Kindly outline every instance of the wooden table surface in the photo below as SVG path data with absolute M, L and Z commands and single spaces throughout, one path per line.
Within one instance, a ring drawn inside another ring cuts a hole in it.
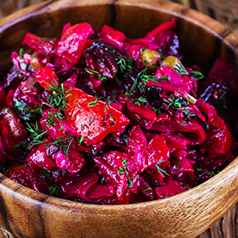
M 238 0 L 231 0 L 227 1 L 221 0 L 172 0 L 187 7 L 195 9 L 209 15 L 219 21 L 223 24 L 228 28 L 238 35 Z M 207 230 L 196 238 L 234 238 L 238 237 L 238 203 L 233 208 Z M 13 12 L 29 5 L 38 3 L 44 0 L 0 0 L 0 18 L 1 18 Z M 13 238 L 16 237 L 7 231 L 0 227 L 0 238 Z

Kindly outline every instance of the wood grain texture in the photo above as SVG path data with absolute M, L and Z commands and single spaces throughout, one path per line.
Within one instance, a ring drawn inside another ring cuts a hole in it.
M 231 30 L 236 34 L 238 35 L 238 0 L 231 0 L 227 1 L 223 0 L 192 0 L 190 1 L 196 3 L 194 4 L 195 9 L 213 17 L 215 19 L 223 24 Z
M 104 237 L 156 237 L 171 238 L 175 237 L 190 238 L 197 236 L 209 228 L 233 207 L 238 200 L 238 158 L 223 171 L 208 181 L 188 191 L 171 198 L 138 204 L 122 205 L 118 206 L 114 205 L 106 206 L 77 203 L 47 196 L 24 187 L 0 175 L 0 225 L 19 238 L 24 237 L 58 237 Z M 206 68 L 219 56 L 238 69 L 238 38 L 221 24 L 202 14 L 174 3 L 156 0 L 120 0 L 116 1 L 102 0 L 97 1 L 87 0 L 61 0 L 59 1 L 47 1 L 38 5 L 32 6 L 5 18 L 0 21 L 0 63 L 7 68 L 10 63 L 10 55 L 13 50 L 17 50 L 21 47 L 20 43 L 26 32 L 31 32 L 41 36 L 54 37 L 59 37 L 63 26 L 67 22 L 76 23 L 86 21 L 92 24 L 95 29 L 100 29 L 104 24 L 108 24 L 122 31 L 129 37 L 138 37 L 142 36 L 162 22 L 175 18 L 178 22 L 178 32 L 181 42 L 185 58 Z M 203 233 L 203 237 L 208 237 L 210 231 Z M 234 212 L 226 218 L 229 219 L 234 216 Z
M 36 4 L 40 2 L 41 2 L 46 0 L 0 0 L 0 18 L 4 17 L 16 11 L 26 7 L 32 5 Z
M 232 0 L 228 1 L 222 0 L 201 0 L 203 3 L 212 9 L 214 9 L 215 12 L 220 15 L 225 16 L 231 19 L 238 19 L 238 0 Z

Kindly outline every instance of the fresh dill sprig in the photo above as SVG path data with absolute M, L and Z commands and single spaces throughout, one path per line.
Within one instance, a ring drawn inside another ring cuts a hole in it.
M 59 147 L 60 149 L 61 150 L 62 150 L 65 155 L 68 156 L 68 152 L 71 145 L 74 139 L 72 136 L 68 135 L 64 135 L 62 136 L 57 138 L 57 140 L 49 144 L 50 145 L 55 145 Z
M 196 78 L 197 82 L 198 81 L 204 78 L 204 76 L 201 72 L 193 70 L 192 69 L 191 76 L 191 77 Z
M 70 88 L 66 90 L 63 84 L 62 84 L 59 86 L 55 85 L 53 88 L 51 85 L 52 95 L 54 97 L 47 97 L 48 102 L 51 107 L 53 107 L 57 108 L 61 111 L 63 111 L 66 106 L 66 98 L 70 96 L 70 94 L 68 92 L 72 89 Z
M 117 63 L 119 67 L 119 73 L 127 75 L 130 73 L 132 68 L 136 62 L 134 58 L 134 57 L 129 58 L 129 57 L 122 58 L 124 57 L 122 57 Z
M 99 99 L 98 97 L 97 99 L 90 101 L 87 105 L 88 107 L 93 106 L 99 105 L 97 103 Z
M 158 162 L 155 164 L 155 165 L 158 171 L 163 178 L 164 176 L 164 174 L 169 175 L 167 172 L 159 167 L 159 163 L 160 165 L 161 163 L 166 161 L 167 160 L 162 160 Z
M 181 75 L 188 75 L 189 74 L 187 70 L 185 68 L 181 63 L 177 63 L 175 67 L 173 68 Z
M 47 130 L 43 130 L 39 128 L 38 122 L 37 121 L 34 125 L 34 123 L 30 123 L 26 122 L 26 130 L 30 132 L 32 139 L 32 141 L 28 144 L 27 148 L 47 142 L 48 140 L 47 138 L 43 138 L 43 136 L 49 131 Z
M 156 83 L 158 83 L 165 80 L 169 80 L 169 77 L 167 76 L 155 77 L 157 76 L 153 75 L 147 73 L 148 67 L 147 65 L 147 67 L 139 72 L 138 73 L 135 78 L 134 76 L 133 78 L 134 82 L 130 90 L 130 94 L 134 94 L 132 93 L 136 90 L 136 86 L 137 87 L 143 91 L 145 94 L 145 89 L 146 83 L 150 80 Z
M 87 68 L 85 68 L 85 71 L 89 74 L 94 75 L 92 74 L 97 74 L 98 76 L 97 80 L 101 80 L 99 81 L 104 82 L 107 80 L 107 77 L 103 75 L 99 72 L 95 70 Z
M 122 174 L 126 173 L 125 174 L 127 178 L 128 186 L 129 190 L 135 182 L 138 176 L 138 175 L 132 180 L 133 179 L 129 177 L 129 174 L 127 164 L 127 160 L 125 159 L 123 160 L 122 161 L 122 165 L 118 170 L 118 174 L 124 175 Z
M 135 104 L 141 106 L 141 103 L 146 104 L 144 103 L 148 103 L 147 99 L 142 96 L 138 98 L 132 98 L 128 101 L 132 102 L 131 101 L 135 102 Z
M 187 108 L 184 108 L 182 111 L 184 114 L 188 119 L 193 117 L 197 117 L 198 115 L 199 114 L 190 113 Z

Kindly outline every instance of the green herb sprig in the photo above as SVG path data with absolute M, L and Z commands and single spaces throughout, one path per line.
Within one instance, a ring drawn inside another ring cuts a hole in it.
M 129 190 L 135 182 L 138 176 L 138 175 L 132 180 L 133 179 L 129 177 L 129 174 L 127 164 L 127 160 L 125 159 L 123 160 L 122 161 L 122 165 L 118 170 L 118 174 L 122 174 L 121 175 L 125 173 L 125 174 L 127 178 L 128 186 Z
M 130 57 L 124 57 L 126 58 L 121 57 L 119 61 L 117 63 L 119 67 L 119 73 L 127 75 L 131 72 L 132 67 L 134 66 L 136 62 L 134 58 L 135 57 L 128 58 Z
M 38 122 L 37 121 L 34 125 L 34 123 L 30 123 L 26 122 L 26 130 L 30 132 L 32 139 L 32 141 L 28 144 L 27 148 L 44 143 L 45 143 L 49 140 L 47 138 L 43 138 L 43 136 L 49 131 L 47 130 L 43 130 L 39 128 Z
M 163 163 L 161 162 L 166 162 L 166 160 L 162 160 L 158 162 L 155 164 L 155 165 L 158 171 L 163 178 L 165 173 L 167 175 L 169 176 L 169 174 L 164 170 L 159 167 L 159 164 Z
M 189 74 L 187 70 L 185 68 L 181 63 L 177 63 L 175 67 L 173 68 L 181 75 L 188 75 Z
M 101 73 L 95 70 L 87 68 L 85 68 L 85 71 L 90 74 L 93 75 L 93 74 L 97 74 L 98 76 L 97 80 L 101 80 L 99 81 L 104 82 L 107 80 L 107 77 L 102 75 Z
M 191 77 L 196 78 L 197 82 L 198 81 L 204 78 L 204 76 L 201 72 L 193 70 L 192 69 L 191 76 Z

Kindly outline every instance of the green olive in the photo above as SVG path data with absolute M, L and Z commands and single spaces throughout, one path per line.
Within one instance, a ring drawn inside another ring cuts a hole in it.
M 49 55 L 48 57 L 45 53 L 39 52 L 35 52 L 32 56 L 30 60 L 30 63 L 32 67 L 36 70 L 39 68 L 46 66 L 46 65 L 50 60 Z
M 167 57 L 161 62 L 161 66 L 164 65 L 170 67 L 170 68 L 175 70 L 181 75 L 188 75 L 188 73 L 185 68 L 184 66 L 178 58 L 173 56 L 169 56 Z
M 142 58 L 142 62 L 151 70 L 155 70 L 162 58 L 161 59 L 160 53 L 154 50 L 148 49 L 147 49 L 143 51 L 141 58 Z
M 163 65 L 167 66 L 172 69 L 176 69 L 178 65 L 182 65 L 181 61 L 176 57 L 172 56 L 169 56 L 165 58 L 161 63 L 161 65 Z

